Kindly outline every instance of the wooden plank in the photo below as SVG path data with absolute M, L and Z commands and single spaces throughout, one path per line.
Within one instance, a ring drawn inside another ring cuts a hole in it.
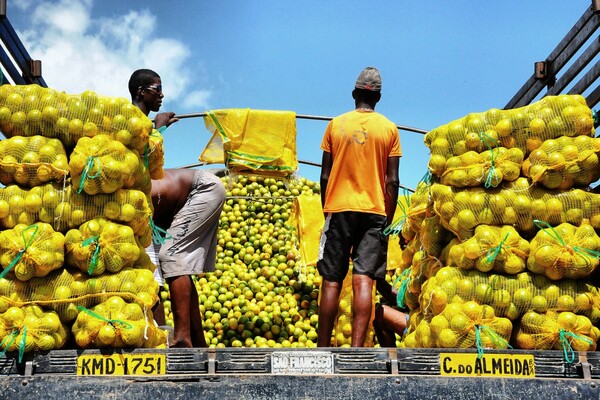
M 577 51 L 589 38 L 600 25 L 600 15 L 593 10 L 590 6 L 551 53 L 546 60 L 549 64 L 550 74 L 555 76 Z M 507 104 L 504 109 L 517 108 L 529 104 L 542 90 L 547 82 L 537 80 L 533 74 Z
M 588 88 L 600 77 L 600 61 L 597 61 L 591 69 L 587 71 L 584 75 L 569 92 L 575 94 L 580 94 L 584 92 Z
M 562 93 L 567 86 L 583 71 L 585 67 L 589 65 L 593 59 L 600 51 L 600 37 L 599 35 L 581 55 L 563 74 L 548 91 L 545 95 L 556 95 Z M 583 91 L 578 91 L 577 94 L 583 93 Z

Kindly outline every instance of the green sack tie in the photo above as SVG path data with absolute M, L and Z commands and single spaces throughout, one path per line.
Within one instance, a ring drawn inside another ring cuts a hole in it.
M 574 362 L 575 358 L 575 352 L 572 347 L 568 337 L 575 339 L 579 339 L 584 341 L 593 346 L 593 342 L 585 336 L 579 335 L 569 331 L 567 331 L 560 327 L 559 334 L 559 340 L 563 348 L 564 357 L 566 362 L 570 364 Z
M 168 239 L 172 239 L 172 235 L 171 235 L 165 230 L 157 226 L 154 222 L 151 216 L 150 218 L 150 223 L 152 234 L 152 242 L 155 244 L 159 245 L 163 245 Z
M 409 277 L 411 270 L 406 268 L 394 281 L 393 286 L 395 286 L 400 280 L 400 285 L 397 292 L 396 300 L 399 307 L 404 308 L 406 304 L 405 303 L 405 295 L 408 288 L 409 281 Z
M 562 246 L 566 246 L 566 244 L 563 239 L 557 231 L 548 223 L 547 222 L 535 219 L 536 220 L 533 220 L 534 225 L 541 229 L 545 231 Z
M 82 193 L 84 187 L 84 183 L 86 179 L 95 179 L 99 177 L 101 172 L 101 163 L 98 157 L 92 156 L 88 156 L 86 163 L 83 169 L 79 187 L 77 191 L 77 195 Z M 98 162 L 98 170 L 96 174 L 92 175 L 91 176 L 89 172 L 96 162 Z
M 92 246 L 90 245 L 95 244 L 94 252 L 90 261 L 90 265 L 88 269 L 88 275 L 92 275 L 93 272 L 97 265 L 98 261 L 99 253 L 100 249 L 99 236 L 93 236 L 83 241 L 81 245 L 83 247 Z
M 475 325 L 476 342 L 477 352 L 477 358 L 480 359 L 483 357 L 484 352 L 484 348 L 482 343 L 481 334 L 483 330 L 496 346 L 496 348 L 512 348 L 508 342 L 494 331 L 491 327 L 484 325 Z
M 485 188 L 496 187 L 500 182 L 494 182 L 494 175 L 495 169 L 496 159 L 499 153 L 497 146 L 500 144 L 495 139 L 483 132 L 480 132 L 478 135 L 483 144 L 487 147 L 491 154 L 490 161 L 491 164 L 484 184 Z M 493 151 L 496 150 L 496 152 Z
M 400 209 L 402 215 L 395 221 L 391 223 L 388 227 L 385 228 L 383 232 L 385 236 L 400 234 L 402 230 L 408 215 L 408 210 L 405 206 L 405 204 L 410 204 L 410 196 L 409 191 L 405 188 L 403 188 L 403 196 L 405 200 L 404 204 L 403 202 L 397 201 L 397 205 Z
M 419 183 L 422 182 L 426 185 L 421 185 L 417 184 L 417 191 L 415 192 L 418 196 L 422 194 L 432 185 L 433 181 L 433 176 L 431 172 L 432 171 L 427 170 L 427 171 L 421 179 Z
M 38 230 L 38 225 L 34 224 L 27 227 L 21 232 L 21 236 L 24 244 L 24 248 L 19 250 L 16 256 L 11 262 L 0 274 L 0 279 L 4 278 L 8 273 L 20 260 L 24 254 L 33 242 Z M 25 236 L 25 232 L 31 229 L 35 230 L 34 231 L 29 239 L 29 241 Z
M 600 259 L 600 252 L 598 251 L 593 250 L 585 248 L 578 246 L 574 246 L 573 249 L 576 252 L 583 254 L 588 255 L 595 258 Z
M 18 362 L 21 363 L 24 355 L 26 346 L 27 328 L 28 327 L 24 326 L 22 332 L 22 337 L 19 344 L 18 358 Z
M 544 230 L 562 246 L 565 247 L 569 247 L 564 241 L 558 232 L 553 228 L 546 222 L 538 220 L 533 220 L 534 224 L 539 227 Z M 600 259 L 600 252 L 578 246 L 573 246 L 572 248 L 574 252 L 584 255 L 590 256 L 595 258 Z M 546 225 L 546 229 L 540 227 Z M 548 228 L 551 231 L 546 231 Z
M 230 141 L 230 140 L 227 136 L 223 127 L 217 118 L 212 111 L 208 111 L 208 115 L 214 125 L 220 136 L 223 144 L 224 144 Z
M 3 348 L 0 352 L 0 357 L 4 356 L 7 352 L 10 347 L 11 347 L 19 333 L 19 330 L 13 330 L 12 332 L 5 337 L 4 337 L 0 343 L 0 348 Z
M 403 195 L 405 199 L 405 203 L 397 201 L 397 205 L 400 209 L 402 215 L 395 221 L 394 221 L 388 226 L 383 230 L 383 234 L 387 236 L 400 234 L 402 230 L 406 220 L 408 213 L 408 211 L 404 204 L 410 204 L 410 196 L 408 191 L 404 187 L 403 191 Z
M 0 347 L 3 347 L 2 351 L 0 351 L 0 357 L 4 356 L 10 347 L 14 342 L 19 333 L 19 330 L 14 330 L 0 342 Z M 25 352 L 26 344 L 27 327 L 25 325 L 23 328 L 23 334 L 21 339 L 19 343 L 18 358 L 18 362 L 21 363 Z M 8 341 L 5 346 L 5 342 Z
M 116 319 L 108 319 L 97 313 L 85 307 L 81 306 L 76 306 L 79 310 L 88 314 L 109 324 L 114 328 L 116 329 L 121 328 L 132 329 L 133 327 L 131 324 L 125 321 L 120 320 Z
M 486 261 L 491 263 L 491 262 L 495 261 L 496 258 L 500 251 L 504 246 L 504 244 L 511 233 L 509 231 L 504 238 L 502 240 L 498 246 L 489 249 L 487 253 L 487 256 Z M 507 248 L 510 246 L 506 246 Z
M 499 146 L 500 142 L 484 132 L 479 132 L 478 135 L 483 144 L 489 149 L 487 150 L 491 150 L 495 147 Z

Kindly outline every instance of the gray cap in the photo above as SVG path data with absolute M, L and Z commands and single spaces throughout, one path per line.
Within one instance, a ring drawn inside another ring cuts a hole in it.
M 373 67 L 367 67 L 360 73 L 357 79 L 355 84 L 355 88 L 359 89 L 363 89 L 373 91 L 381 91 L 382 82 L 380 74 L 377 68 Z

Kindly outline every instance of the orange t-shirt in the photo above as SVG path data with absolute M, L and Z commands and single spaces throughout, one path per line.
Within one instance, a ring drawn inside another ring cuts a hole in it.
M 326 129 L 321 145 L 322 150 L 332 154 L 332 165 L 326 192 L 324 212 L 332 212 L 355 211 L 386 215 L 385 208 L 385 181 L 388 157 L 402 155 L 398 130 L 395 124 L 382 115 L 374 111 L 353 110 L 332 119 Z

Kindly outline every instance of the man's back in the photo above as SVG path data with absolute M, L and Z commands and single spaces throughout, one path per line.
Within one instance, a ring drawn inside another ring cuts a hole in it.
M 372 110 L 362 110 L 358 109 L 341 115 L 333 119 L 327 128 L 321 147 L 325 151 L 331 153 L 333 161 L 327 189 L 324 211 L 329 212 L 356 211 L 385 215 L 384 188 L 388 156 L 401 156 L 398 133 L 396 126 L 384 116 Z
M 191 189 L 194 177 L 196 171 L 192 169 L 166 169 L 164 172 L 164 178 L 160 180 L 152 180 L 152 200 L 154 208 L 154 223 L 163 229 L 169 229 L 173 218 L 186 202 Z

